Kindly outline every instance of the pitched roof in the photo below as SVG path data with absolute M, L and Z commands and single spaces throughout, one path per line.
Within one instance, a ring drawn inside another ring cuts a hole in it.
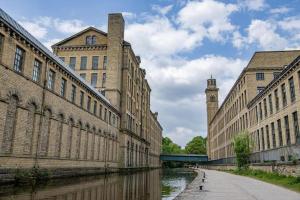
M 66 42 L 71 40 L 72 39 L 77 37 L 88 31 L 92 31 L 91 30 L 99 33 L 100 34 L 105 35 L 103 36 L 107 36 L 107 33 L 104 32 L 94 27 L 91 26 L 87 28 L 67 38 L 66 38 L 59 42 L 54 44 L 51 46 L 52 48 L 56 46 L 58 46 Z
M 58 65 L 68 73 L 75 79 L 77 80 L 87 87 L 90 91 L 101 99 L 102 99 L 110 106 L 114 109 L 115 109 L 110 103 L 110 101 L 92 86 L 85 80 L 82 78 L 77 74 L 66 64 L 57 56 L 54 54 L 46 47 L 19 24 L 11 17 L 4 11 L 0 8 L 0 19 L 1 21 L 12 29 L 23 37 L 36 48 L 47 56 L 54 62 Z
M 63 40 L 56 43 L 51 46 L 52 48 L 56 48 L 54 47 L 61 45 L 66 42 L 70 41 L 70 40 L 75 38 L 83 34 L 88 31 L 92 31 L 90 30 L 97 32 L 102 35 L 107 36 L 107 33 L 101 30 L 91 26 L 71 36 L 64 39 Z M 123 43 L 123 45 L 127 46 L 131 46 L 131 44 L 127 41 L 124 40 Z

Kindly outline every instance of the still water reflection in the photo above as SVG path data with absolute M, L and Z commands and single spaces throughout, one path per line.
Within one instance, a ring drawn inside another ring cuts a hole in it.
M 90 177 L 54 180 L 44 185 L 40 185 L 36 187 L 23 186 L 11 187 L 4 186 L 0 187 L 0 199 L 7 200 L 162 200 L 168 200 L 172 199 L 185 188 L 186 184 L 190 182 L 194 178 L 194 174 L 190 172 L 188 173 L 183 170 L 158 170 L 149 171 L 126 175 L 121 175 L 115 174 L 107 176 L 96 176 Z

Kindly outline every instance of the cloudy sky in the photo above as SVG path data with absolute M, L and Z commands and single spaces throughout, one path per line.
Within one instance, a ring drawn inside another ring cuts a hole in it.
M 136 54 L 142 57 L 142 67 L 147 70 L 147 77 L 152 89 L 151 106 L 153 111 L 159 111 L 159 119 L 164 129 L 164 136 L 168 136 L 183 147 L 192 137 L 199 135 L 206 136 L 206 115 L 205 94 L 206 80 L 211 74 L 217 79 L 217 83 L 220 89 L 220 104 L 238 76 L 256 50 L 269 50 L 300 49 L 300 0 L 204 0 L 200 1 L 172 0 L 74 0 L 70 1 L 54 0 L 49 1 L 33 0 L 0 0 L 0 7 L 8 13 L 48 47 L 52 44 L 77 32 L 88 26 L 93 26 L 107 31 L 107 14 L 113 12 L 122 12 L 125 18 L 126 24 L 125 37 L 132 45 Z

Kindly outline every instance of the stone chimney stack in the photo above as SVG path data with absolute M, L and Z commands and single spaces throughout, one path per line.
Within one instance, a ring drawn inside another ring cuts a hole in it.
M 108 23 L 107 46 L 107 53 L 108 65 L 106 71 L 106 81 L 104 86 L 105 88 L 105 95 L 116 108 L 120 110 L 121 94 L 121 90 L 122 56 L 123 52 L 124 30 L 125 23 L 121 13 L 112 13 L 114 14 L 109 14 L 108 19 Z

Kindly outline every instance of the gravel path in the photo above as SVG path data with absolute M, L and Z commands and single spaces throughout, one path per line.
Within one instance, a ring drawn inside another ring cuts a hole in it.
M 211 170 L 198 169 L 198 175 L 190 185 L 180 194 L 174 200 L 300 200 L 300 193 L 294 192 L 284 188 L 274 185 L 250 178 L 231 174 L 223 172 Z M 202 182 L 203 172 L 205 172 L 207 178 L 203 184 Z M 199 185 L 204 185 L 203 191 L 199 191 Z

